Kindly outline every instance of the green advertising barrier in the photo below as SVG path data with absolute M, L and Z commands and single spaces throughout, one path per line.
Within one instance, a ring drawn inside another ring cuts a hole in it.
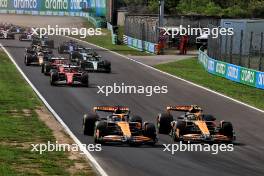
M 261 89 L 264 89 L 264 72 L 261 72 L 254 70 L 246 68 L 231 64 L 212 59 L 204 52 L 203 53 L 200 49 L 198 56 L 198 60 L 209 73 L 225 78 L 235 82 L 239 82 L 239 83 L 247 85 Z
M 216 67 L 215 74 L 221 77 L 225 77 L 224 78 L 226 77 L 227 65 L 227 64 L 223 62 L 217 61 L 216 63 Z
M 256 75 L 257 71 L 249 69 L 248 69 L 241 67 L 240 77 L 240 81 L 241 83 L 255 87 L 256 83 Z

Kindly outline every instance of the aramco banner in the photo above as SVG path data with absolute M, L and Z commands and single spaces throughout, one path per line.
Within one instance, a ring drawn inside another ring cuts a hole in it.
M 63 15 L 80 16 L 84 16 L 81 14 L 85 13 L 88 13 L 93 16 L 105 16 L 106 12 L 106 0 L 0 0 L 0 13 L 7 13 L 22 14 L 45 15 Z

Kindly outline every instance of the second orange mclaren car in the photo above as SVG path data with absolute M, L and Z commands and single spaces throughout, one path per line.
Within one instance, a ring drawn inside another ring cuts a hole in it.
M 190 106 L 170 106 L 166 108 L 167 111 L 158 115 L 157 120 L 158 132 L 162 134 L 170 134 L 174 141 L 179 141 L 202 142 L 227 142 L 227 143 L 235 141 L 235 135 L 232 123 L 231 122 L 221 121 L 218 123 L 216 122 L 216 118 L 211 115 L 206 115 L 202 113 L 202 109 L 194 104 Z M 178 111 L 185 112 L 185 114 L 180 116 L 175 120 L 172 115 L 171 111 Z

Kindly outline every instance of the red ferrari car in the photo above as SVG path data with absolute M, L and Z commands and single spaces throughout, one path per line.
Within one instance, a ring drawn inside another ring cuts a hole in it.
M 62 58 L 52 57 L 52 58 L 46 61 L 42 64 L 42 67 L 41 72 L 46 75 L 50 75 L 52 69 L 53 70 L 58 70 L 60 66 L 67 65 L 69 64 L 69 60 L 64 58 Z
M 58 66 L 60 67 L 56 70 L 51 70 L 50 75 L 50 82 L 52 86 L 61 85 L 67 85 L 71 86 L 75 85 L 79 85 L 87 87 L 89 87 L 89 77 L 87 72 L 81 70 L 80 67 L 74 66 L 70 65 L 66 65 Z

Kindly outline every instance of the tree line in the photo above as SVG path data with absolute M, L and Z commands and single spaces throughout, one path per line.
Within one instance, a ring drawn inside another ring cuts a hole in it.
M 230 17 L 253 18 L 259 18 L 264 17 L 264 0 L 165 0 L 165 10 L 166 14 L 170 14 L 172 15 L 176 14 L 189 15 L 204 15 L 211 16 Z M 157 14 L 159 6 L 159 0 L 123 0 L 127 6 L 128 10 L 132 13 L 142 13 Z

